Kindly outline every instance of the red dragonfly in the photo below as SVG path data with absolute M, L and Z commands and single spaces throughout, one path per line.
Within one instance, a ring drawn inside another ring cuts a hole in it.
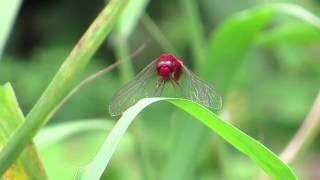
M 210 109 L 219 110 L 222 106 L 222 97 L 208 84 L 201 80 L 186 67 L 183 62 L 171 54 L 167 53 L 160 56 L 160 57 L 153 61 L 142 70 L 135 78 L 135 79 L 123 86 L 113 97 L 109 107 L 110 114 L 114 116 L 122 114 L 127 109 L 141 99 L 147 97 L 154 97 L 161 96 L 166 84 L 170 83 L 178 94 L 178 96 L 186 98 L 203 105 Z

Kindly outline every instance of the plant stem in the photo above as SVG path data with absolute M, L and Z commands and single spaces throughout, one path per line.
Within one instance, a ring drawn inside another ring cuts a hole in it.
M 305 149 L 308 144 L 314 139 L 320 129 L 320 90 L 308 114 L 296 134 L 285 148 L 280 155 L 280 158 L 285 162 L 289 164 L 292 164 L 303 149 Z
M 12 164 L 21 153 L 26 146 L 30 143 L 32 139 L 44 124 L 46 124 L 50 117 L 52 111 L 68 92 L 78 76 L 86 66 L 90 59 L 114 26 L 121 13 L 128 3 L 128 0 L 111 0 L 107 6 L 102 11 L 93 23 L 79 41 L 75 47 L 71 52 L 58 71 L 48 87 L 37 102 L 28 115 L 25 122 L 17 129 L 16 133 L 11 136 L 8 143 L 2 150 L 0 154 L 0 174 L 3 174 L 6 169 Z
M 142 22 L 145 27 L 149 32 L 151 35 L 156 41 L 165 51 L 170 52 L 178 56 L 179 56 L 178 52 L 176 49 L 165 36 L 161 31 L 154 21 L 151 19 L 149 15 L 145 13 L 142 19 Z
M 127 39 L 125 39 L 118 32 L 117 36 L 116 34 L 117 38 L 116 53 L 117 59 L 123 59 L 129 56 L 129 52 L 130 52 Z M 133 69 L 131 61 L 126 61 L 125 63 L 121 63 L 120 68 L 120 75 L 122 82 L 128 82 L 134 75 Z
M 199 73 L 201 68 L 202 70 L 202 61 L 204 61 L 204 58 L 207 53 L 206 52 L 206 45 L 203 27 L 198 9 L 198 1 L 194 0 L 181 0 L 181 5 L 185 12 L 185 16 L 188 21 L 189 38 L 189 43 L 191 47 L 195 66 L 195 71 Z
M 292 164 L 296 159 L 301 152 L 307 147 L 317 134 L 320 128 L 320 90 L 310 110 L 299 129 L 291 140 L 288 144 L 280 154 L 280 159 L 281 159 L 288 164 Z M 266 180 L 270 179 L 265 173 L 261 173 L 258 178 L 260 180 Z

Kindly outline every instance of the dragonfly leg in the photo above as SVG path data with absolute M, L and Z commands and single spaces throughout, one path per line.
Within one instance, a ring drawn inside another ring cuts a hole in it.
M 159 87 L 160 91 L 159 97 L 160 96 L 161 96 L 165 85 L 165 81 L 163 79 L 162 82 L 160 89 Z
M 165 83 L 163 79 L 159 79 L 157 82 L 155 92 L 154 90 L 153 96 L 161 96 L 164 86 L 164 82 Z
M 173 87 L 178 87 L 179 90 L 182 95 L 182 96 L 186 97 L 185 93 L 184 93 L 183 89 L 179 83 L 173 79 L 170 79 L 170 81 Z

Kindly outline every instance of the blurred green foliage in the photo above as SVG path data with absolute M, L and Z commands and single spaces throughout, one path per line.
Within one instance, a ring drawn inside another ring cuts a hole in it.
M 222 66 L 211 73 L 211 66 L 198 68 L 197 63 L 193 61 L 187 29 L 189 29 L 189 19 L 185 17 L 183 7 L 179 1 L 150 1 L 146 8 L 147 13 L 190 68 L 197 66 L 197 70 L 202 77 L 217 85 L 216 89 L 223 92 L 225 108 L 233 124 L 260 141 L 276 153 L 281 151 L 299 127 L 309 109 L 318 90 L 320 82 L 320 31 L 314 27 L 290 17 L 279 16 L 263 27 L 256 37 L 250 40 L 251 45 L 237 54 L 229 52 L 231 57 L 244 59 L 235 67 Z M 10 81 L 14 88 L 20 105 L 26 115 L 49 83 L 55 73 L 78 39 L 105 3 L 104 1 L 63 1 L 44 1 L 31 0 L 24 1 L 0 64 L 0 84 Z M 129 138 L 125 139 L 105 175 L 105 179 L 143 179 L 148 170 L 145 166 L 162 171 L 169 162 L 169 152 L 182 142 L 185 152 L 191 146 L 198 146 L 202 143 L 206 144 L 197 157 L 192 157 L 197 163 L 180 170 L 191 179 L 248 179 L 256 176 L 260 172 L 248 159 L 230 147 L 221 142 L 216 143 L 216 138 L 210 135 L 197 144 L 190 144 L 188 140 L 180 142 L 183 131 L 193 131 L 194 129 L 182 129 L 182 124 L 191 122 L 192 118 L 181 112 L 176 112 L 172 107 L 165 104 L 157 104 L 144 111 L 139 128 L 133 127 Z M 39 151 L 50 178 L 54 179 L 62 173 L 67 175 L 62 179 L 70 179 L 76 168 L 87 163 L 94 155 L 108 132 L 100 131 L 81 132 L 67 138 Z M 85 118 L 110 117 L 107 110 L 108 103 L 114 93 L 122 84 L 117 70 L 96 80 L 76 93 L 51 120 L 48 126 Z M 266 2 L 262 0 L 230 0 L 226 1 L 212 0 L 195 1 L 200 14 L 201 26 L 207 44 L 211 38 L 216 38 L 216 34 L 211 34 L 228 18 L 241 11 Z M 167 48 L 153 38 L 152 33 L 143 23 L 139 23 L 127 41 L 127 45 L 133 51 L 146 40 L 152 39 L 147 48 L 132 62 L 136 73 Z M 320 174 L 315 170 L 320 168 L 320 160 L 317 156 L 320 150 L 319 143 L 316 141 L 293 166 L 301 179 L 320 179 Z M 87 68 L 83 77 L 102 68 L 115 61 L 115 51 L 117 44 L 115 34 L 106 41 Z M 299 4 L 319 16 L 320 5 L 318 1 L 275 0 L 271 2 L 290 2 Z M 230 40 L 224 42 L 225 49 L 214 50 L 227 54 L 234 45 L 234 40 L 245 38 L 246 34 L 240 31 L 230 32 Z M 141 151 L 139 144 L 145 144 L 147 153 L 147 161 Z M 231 68 L 236 68 L 235 78 L 227 77 Z M 228 93 L 224 93 L 225 79 L 230 79 Z M 256 21 L 254 27 L 258 26 L 261 21 Z M 176 169 L 171 169 L 174 174 Z

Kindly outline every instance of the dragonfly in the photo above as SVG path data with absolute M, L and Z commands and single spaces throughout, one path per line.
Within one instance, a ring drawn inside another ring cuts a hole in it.
M 164 53 L 154 60 L 148 65 L 131 81 L 126 84 L 118 91 L 114 95 L 109 106 L 109 111 L 112 116 L 120 115 L 127 109 L 143 98 L 150 97 L 157 97 L 162 96 L 166 84 L 170 84 L 178 95 L 178 97 L 182 97 L 205 106 L 210 109 L 214 110 L 218 110 L 222 108 L 222 98 L 213 87 L 198 77 L 184 65 L 183 61 L 177 58 L 173 55 L 169 53 Z

